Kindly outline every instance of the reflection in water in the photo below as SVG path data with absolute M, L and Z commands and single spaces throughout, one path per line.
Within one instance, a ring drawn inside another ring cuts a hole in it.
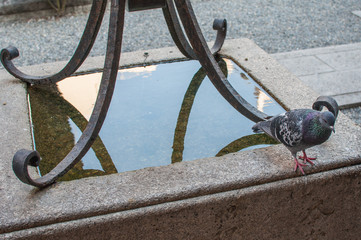
M 134 67 L 121 70 L 118 74 L 118 79 L 116 80 L 129 80 L 129 74 L 126 73 L 132 73 L 131 78 L 141 77 L 142 78 L 146 78 L 152 76 L 152 72 L 156 71 L 157 67 L 157 65 L 150 65 L 152 66 L 140 67 Z
M 267 135 L 262 133 L 263 134 L 254 134 L 245 136 L 238 139 L 232 142 L 222 149 L 216 154 L 217 157 L 222 156 L 226 154 L 236 152 L 247 148 L 256 146 L 260 145 L 273 144 L 277 144 L 278 142 L 272 138 Z
M 36 145 L 36 150 L 40 152 L 42 159 L 39 169 L 41 174 L 44 175 L 49 172 L 68 154 L 75 144 L 75 140 L 72 129 L 69 122 L 71 121 L 83 132 L 88 122 L 80 112 L 71 104 L 61 97 L 54 85 L 45 89 L 39 88 L 29 87 L 28 90 L 30 97 L 31 111 L 34 133 L 34 137 Z M 83 161 L 79 162 L 66 174 L 59 180 L 71 180 L 91 176 L 98 176 L 117 172 L 113 162 L 100 138 L 98 136 L 90 151 L 94 151 L 97 158 L 101 164 L 102 170 L 90 169 L 83 169 Z
M 254 88 L 255 92 L 256 93 L 254 93 L 257 99 L 257 108 L 258 110 L 263 112 L 264 111 L 264 107 L 272 103 L 272 102 L 271 98 L 257 87 Z
M 264 111 L 264 107 L 268 105 L 268 104 L 272 104 L 273 100 L 263 91 L 258 87 L 256 85 L 254 88 L 254 94 L 257 100 L 257 108 L 258 110 L 263 112 Z M 245 80 L 249 80 L 248 76 L 243 72 L 240 73 L 241 78 Z M 231 64 L 227 64 L 227 66 L 229 65 Z
M 264 146 L 275 143 L 265 135 L 253 134 L 251 128 L 254 123 L 239 114 L 216 90 L 197 61 L 186 61 L 120 70 L 111 105 L 102 129 L 91 149 L 73 169 L 63 176 L 62 180 L 67 180 L 133 170 L 151 166 L 158 166 L 181 161 L 186 161 L 213 156 L 219 156 L 254 146 Z M 101 76 L 100 72 L 81 76 L 71 77 L 47 88 L 29 87 L 29 91 L 36 149 L 42 156 L 40 167 L 41 174 L 46 174 L 60 162 L 72 148 L 86 125 L 94 105 Z M 251 104 L 272 116 L 284 110 L 273 100 L 240 68 L 230 60 L 224 59 L 219 62 L 221 68 L 234 88 Z
M 97 97 L 97 96 L 101 78 L 102 73 L 96 73 L 87 75 L 78 76 L 76 80 L 70 81 L 61 81 L 56 83 L 57 88 L 62 97 L 68 102 L 72 104 L 88 121 L 90 117 Z M 84 88 L 84 81 L 86 81 L 86 90 L 80 90 Z
M 171 158 L 173 163 L 177 162 L 181 162 L 183 159 L 184 142 L 190 113 L 194 102 L 195 97 L 200 86 L 206 76 L 206 72 L 202 67 L 194 76 L 185 94 L 180 111 L 178 116 L 177 123 L 174 135 L 173 150 L 172 156 Z M 222 59 L 219 63 L 218 63 L 222 71 L 225 74 L 226 78 L 228 74 L 226 62 Z M 233 65 L 232 67 L 227 67 L 233 70 Z

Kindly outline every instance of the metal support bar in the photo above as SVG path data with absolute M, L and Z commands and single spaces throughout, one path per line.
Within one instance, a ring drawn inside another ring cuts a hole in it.
M 207 45 L 197 21 L 193 9 L 189 0 L 177 0 L 176 3 L 177 9 L 183 25 L 189 40 L 198 59 L 202 66 L 206 71 L 209 78 L 217 89 L 221 94 L 235 109 L 248 118 L 254 122 L 258 122 L 263 120 L 269 117 L 265 113 L 261 112 L 250 104 L 244 99 L 240 95 L 231 85 L 226 78 L 220 69 L 213 55 Z
M 182 54 L 188 58 L 193 59 L 197 59 L 197 57 L 183 32 L 173 0 L 166 0 L 166 5 L 163 9 L 163 14 L 167 24 L 168 28 L 173 40 Z M 215 19 L 213 23 L 213 29 L 217 31 L 216 40 L 211 50 L 213 55 L 217 54 L 220 50 L 225 40 L 227 31 L 227 23 L 226 19 Z
M 11 60 L 19 56 L 19 52 L 17 48 L 10 46 L 6 48 L 1 50 L 1 61 L 6 70 L 16 78 L 28 83 L 36 85 L 41 84 L 48 84 L 55 83 L 64 79 L 68 77 L 76 71 L 82 64 L 87 57 L 94 43 L 100 27 L 103 18 L 107 3 L 107 0 L 94 0 L 92 7 L 90 11 L 87 23 L 80 41 L 76 50 L 74 54 L 70 60 L 64 68 L 56 74 L 48 76 L 31 76 L 21 71 L 13 64 Z
M 25 183 L 42 188 L 52 184 L 58 178 L 62 176 L 78 162 L 79 162 L 92 145 L 98 135 L 106 116 L 111 100 L 115 85 L 116 78 L 119 66 L 119 61 L 121 50 L 122 38 L 124 23 L 125 0 L 111 0 L 111 9 L 108 40 L 107 50 L 103 74 L 97 98 L 89 123 L 76 144 L 67 156 L 52 170 L 48 174 L 36 179 L 32 179 L 27 169 L 28 164 L 37 166 L 40 161 L 40 156 L 36 151 L 20 150 L 15 154 L 13 161 L 13 169 L 18 178 Z

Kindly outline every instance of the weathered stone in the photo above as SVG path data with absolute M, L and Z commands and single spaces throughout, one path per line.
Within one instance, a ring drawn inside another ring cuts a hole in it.
M 361 43 L 357 43 L 353 44 L 350 44 L 302 50 L 284 53 L 277 53 L 271 55 L 290 71 L 302 80 L 307 85 L 321 95 L 328 95 L 334 97 L 342 108 L 361 105 L 361 77 L 360 73 L 361 69 Z
M 102 239 L 262 239 L 312 238 L 339 239 L 357 239 L 361 233 L 359 226 L 361 211 L 360 200 L 361 164 L 361 129 L 341 113 L 337 119 L 336 132 L 325 144 L 309 149 L 309 155 L 318 157 L 315 166 L 305 168 L 306 177 L 294 172 L 292 156 L 282 145 L 230 154 L 220 157 L 209 158 L 99 177 L 88 178 L 66 182 L 60 182 L 42 190 L 21 183 L 12 172 L 11 162 L 14 152 L 21 148 L 31 148 L 31 140 L 28 122 L 27 104 L 24 85 L 2 70 L 0 76 L 0 100 L 7 103 L 0 106 L 2 150 L 0 154 L 0 200 L 3 206 L 0 218 L 0 237 L 7 239 L 23 238 L 32 239 L 67 239 L 71 238 Z M 221 54 L 231 57 L 280 102 L 287 108 L 309 108 L 318 96 L 293 75 L 251 41 L 247 39 L 227 40 Z M 148 50 L 149 55 L 147 62 L 181 58 L 180 53 L 174 48 Z M 143 63 L 144 59 L 142 52 L 122 54 L 121 64 L 132 64 Z M 38 75 L 41 71 L 52 72 L 61 67 L 59 63 L 23 68 L 29 73 Z M 103 65 L 102 58 L 90 58 L 80 70 L 85 71 L 99 68 Z

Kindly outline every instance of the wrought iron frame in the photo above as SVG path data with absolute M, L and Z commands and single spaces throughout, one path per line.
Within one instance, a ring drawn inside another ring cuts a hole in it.
M 115 85 L 121 51 L 124 22 L 124 15 L 127 8 L 129 12 L 157 8 L 162 8 L 165 19 L 172 37 L 179 50 L 188 58 L 198 60 L 206 72 L 210 80 L 223 97 L 238 111 L 251 120 L 255 122 L 261 121 L 270 117 L 255 108 L 244 99 L 240 95 L 230 84 L 218 65 L 215 56 L 220 50 L 225 40 L 227 29 L 227 23 L 225 19 L 218 19 L 214 20 L 213 28 L 217 31 L 216 41 L 213 47 L 209 48 L 204 38 L 189 0 L 111 0 L 107 48 L 103 72 L 96 103 L 89 121 L 80 138 L 73 148 L 57 166 L 46 175 L 33 179 L 28 172 L 28 166 L 39 166 L 40 156 L 37 151 L 21 149 L 15 153 L 13 160 L 13 169 L 17 177 L 24 183 L 43 188 L 53 183 L 75 165 L 85 155 L 96 139 L 104 121 L 110 104 Z M 1 50 L 1 61 L 7 71 L 15 77 L 33 85 L 41 85 L 55 83 L 68 77 L 79 68 L 87 57 L 93 45 L 101 25 L 108 0 L 94 0 L 83 35 L 74 54 L 65 67 L 56 74 L 48 76 L 31 76 L 21 72 L 11 61 L 20 55 L 15 47 L 8 47 Z

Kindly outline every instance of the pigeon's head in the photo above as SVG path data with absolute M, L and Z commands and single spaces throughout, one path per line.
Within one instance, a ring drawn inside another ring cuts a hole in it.
M 335 117 L 332 112 L 327 111 L 320 113 L 320 119 L 321 125 L 335 132 L 334 127 L 335 121 Z

